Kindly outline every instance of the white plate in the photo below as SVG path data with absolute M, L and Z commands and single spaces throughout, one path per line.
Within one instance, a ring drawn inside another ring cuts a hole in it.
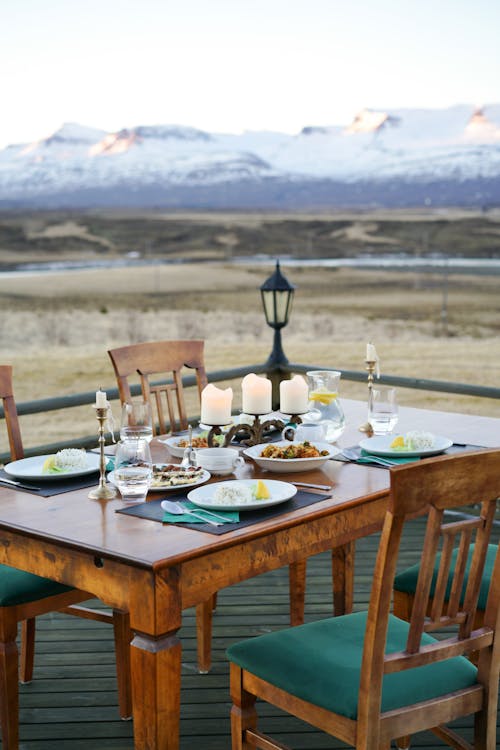
M 190 487 L 196 487 L 199 485 L 204 483 L 210 479 L 211 475 L 208 471 L 204 470 L 201 475 L 196 481 L 184 484 L 173 485 L 159 486 L 150 487 L 149 492 L 157 492 L 176 491 L 184 489 Z M 114 473 L 112 470 L 107 476 L 108 481 L 115 485 L 114 477 Z
M 371 438 L 361 440 L 359 444 L 362 449 L 371 454 L 380 456 L 397 457 L 405 457 L 428 456 L 436 455 L 443 452 L 453 445 L 453 441 L 443 436 L 434 435 L 434 444 L 432 447 L 413 451 L 391 449 L 390 445 L 397 435 L 393 434 L 384 436 L 374 436 Z
M 162 443 L 166 445 L 170 454 L 175 457 L 179 458 L 183 457 L 187 446 L 179 446 L 179 442 L 184 441 L 188 442 L 188 437 L 186 433 L 186 435 L 179 435 L 158 440 Z M 199 437 L 200 433 L 193 433 L 193 438 Z M 204 450 L 201 448 L 196 448 L 195 446 L 195 450 Z M 221 436 L 221 440 L 223 441 L 225 437 Z
M 294 496 L 297 492 L 297 488 L 293 485 L 286 482 L 274 480 L 264 480 L 271 494 L 271 498 L 263 500 L 255 500 L 245 503 L 236 503 L 231 505 L 223 504 L 214 500 L 215 487 L 232 487 L 245 485 L 252 487 L 256 484 L 256 480 L 229 480 L 200 487 L 188 493 L 188 499 L 194 504 L 202 508 L 209 510 L 237 510 L 242 511 L 259 509 L 268 507 L 282 503 Z
M 21 459 L 7 464 L 4 468 L 6 473 L 16 478 L 21 479 L 41 481 L 55 481 L 87 475 L 95 472 L 99 470 L 100 458 L 98 454 L 87 453 L 87 468 L 57 473 L 42 473 L 43 464 L 47 458 L 55 454 L 49 454 Z
M 249 447 L 243 451 L 245 455 L 252 459 L 262 468 L 272 472 L 284 473 L 305 471 L 318 468 L 328 460 L 339 453 L 340 449 L 328 443 L 313 441 L 312 444 L 320 451 L 327 451 L 327 455 L 309 458 L 286 459 L 266 458 L 261 456 L 262 451 L 271 444 L 270 443 L 264 443 Z M 300 441 L 288 441 L 284 440 L 272 444 L 281 447 L 293 445 L 300 445 Z

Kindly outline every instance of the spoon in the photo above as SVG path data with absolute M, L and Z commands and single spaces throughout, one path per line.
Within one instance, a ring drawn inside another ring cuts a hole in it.
M 214 526 L 219 526 L 223 524 L 209 519 L 202 515 L 190 509 L 188 509 L 176 502 L 167 500 L 162 500 L 161 505 L 162 509 L 174 515 L 181 515 L 185 514 L 190 515 L 202 520 L 207 523 Z

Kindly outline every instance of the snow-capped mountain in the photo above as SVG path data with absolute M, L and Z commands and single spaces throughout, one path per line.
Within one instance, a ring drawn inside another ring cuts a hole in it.
M 139 126 L 110 133 L 68 122 L 49 136 L 29 144 L 15 144 L 0 151 L 0 208 L 27 205 L 52 207 L 63 206 L 135 205 L 227 207 L 282 207 L 352 205 L 492 204 L 500 201 L 500 103 L 477 109 L 465 104 L 442 110 L 407 109 L 393 110 L 363 109 L 345 126 L 306 126 L 296 135 L 263 131 L 238 134 L 210 133 L 190 127 L 175 125 Z

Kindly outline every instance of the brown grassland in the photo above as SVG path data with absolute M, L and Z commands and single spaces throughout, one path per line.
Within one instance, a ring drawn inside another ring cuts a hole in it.
M 198 254 L 190 263 L 28 274 L 0 274 L 0 317 L 1 362 L 14 364 L 16 400 L 21 401 L 112 387 L 115 383 L 107 349 L 138 341 L 174 338 L 205 338 L 207 370 L 265 362 L 272 344 L 272 331 L 265 325 L 258 288 L 270 273 L 270 266 L 234 265 L 227 257 L 228 244 L 233 251 L 239 228 L 253 217 L 240 217 L 239 224 L 234 217 L 226 217 L 217 231 L 226 233 L 226 257 L 202 262 Z M 496 386 L 500 378 L 500 276 L 384 271 L 288 267 L 284 264 L 285 275 L 297 286 L 291 320 L 283 335 L 284 348 L 290 362 L 362 371 L 367 340 L 375 342 L 381 359 L 382 371 L 387 374 Z M 91 406 L 24 417 L 21 423 L 26 446 L 95 433 L 96 425 Z M 500 416 L 499 401 L 401 389 L 398 396 L 401 404 Z M 82 218 L 46 219 L 31 217 L 31 235 L 51 233 L 50 242 L 59 242 L 58 258 L 75 257 L 76 249 L 64 254 L 64 243 L 80 234 L 95 236 Z M 19 258 L 22 244 L 29 260 L 47 258 L 47 247 L 30 247 L 26 226 L 13 245 L 0 228 L 0 259 Z M 366 233 L 391 239 L 390 230 L 368 218 L 351 222 L 351 243 L 366 244 Z M 365 399 L 365 385 L 343 381 L 340 395 Z M 176 217 L 176 221 L 190 227 L 201 217 Z M 240 388 L 236 381 L 234 407 L 240 406 Z M 96 244 L 105 251 L 107 238 L 102 235 Z M 13 231 L 15 216 L 2 223 Z M 490 240 L 498 229 L 488 224 Z M 80 246 L 78 257 L 90 260 Z M 197 413 L 195 400 L 191 399 L 191 413 Z M 112 406 L 118 418 L 118 403 Z

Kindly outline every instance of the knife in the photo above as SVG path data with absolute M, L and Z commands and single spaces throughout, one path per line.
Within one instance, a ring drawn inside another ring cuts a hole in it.
M 35 491 L 39 491 L 41 488 L 31 485 L 24 484 L 18 481 L 13 480 L 1 477 L 0 478 L 0 483 L 3 484 L 13 485 L 23 489 L 31 490 Z
M 324 485 L 316 484 L 301 482 L 292 482 L 290 483 L 298 487 L 305 487 L 314 489 L 327 490 L 331 490 L 333 486 L 329 485 Z

